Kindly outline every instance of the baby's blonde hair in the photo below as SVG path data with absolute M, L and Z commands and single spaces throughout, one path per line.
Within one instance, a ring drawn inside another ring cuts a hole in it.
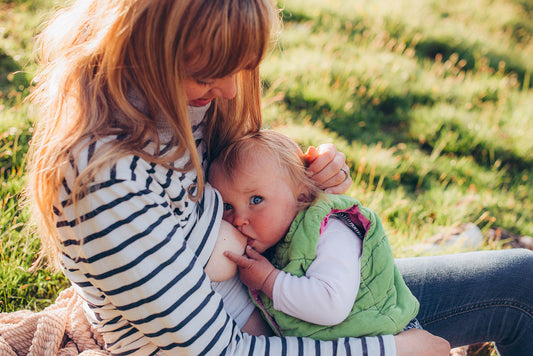
M 251 160 L 261 161 L 262 160 L 274 160 L 277 166 L 282 170 L 281 174 L 285 175 L 297 199 L 298 206 L 298 211 L 302 211 L 308 207 L 318 199 L 323 191 L 307 176 L 306 171 L 308 163 L 301 149 L 297 143 L 285 135 L 273 130 L 262 130 L 257 132 L 251 133 L 239 138 L 221 151 L 219 156 L 214 160 L 213 164 L 232 180 L 233 175 Z
M 37 76 L 32 99 L 42 111 L 36 125 L 29 157 L 29 182 L 27 194 L 34 206 L 34 216 L 40 227 L 43 249 L 56 263 L 59 251 L 53 211 L 58 209 L 58 192 L 69 162 L 76 159 L 72 153 L 106 136 L 116 136 L 120 139 L 110 141 L 77 177 L 71 194 L 73 199 L 83 192 L 99 169 L 125 155 L 134 154 L 151 162 L 167 165 L 189 152 L 191 157 L 182 170 L 195 169 L 198 174 L 197 195 L 192 199 L 198 199 L 203 189 L 204 179 L 188 115 L 184 78 L 215 79 L 236 73 L 237 94 L 233 100 L 214 99 L 207 115 L 206 140 L 210 154 L 241 135 L 259 130 L 261 125 L 259 64 L 271 40 L 271 28 L 279 20 L 271 0 L 81 0 L 57 13 L 38 37 L 41 71 Z M 157 124 L 162 120 L 171 129 L 173 149 L 164 154 L 144 151 L 148 141 L 159 147 Z M 184 73 L 193 63 L 194 73 Z

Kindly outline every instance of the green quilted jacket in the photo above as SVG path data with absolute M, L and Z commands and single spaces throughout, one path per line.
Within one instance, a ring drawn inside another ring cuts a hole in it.
M 328 195 L 298 215 L 292 224 L 286 237 L 276 245 L 274 255 L 271 261 L 277 268 L 296 276 L 304 276 L 308 268 L 315 258 L 319 235 L 331 214 L 341 213 L 364 232 L 363 248 L 361 260 L 361 281 L 355 303 L 348 317 L 342 323 L 332 326 L 326 326 L 309 323 L 292 317 L 274 309 L 272 301 L 263 292 L 249 291 L 257 304 L 263 311 L 273 329 L 280 336 L 303 336 L 323 340 L 333 340 L 343 337 L 358 337 L 391 334 L 397 334 L 417 315 L 419 304 L 404 282 L 394 262 L 392 251 L 382 224 L 376 213 L 369 209 L 361 206 L 359 202 L 351 197 L 340 195 Z

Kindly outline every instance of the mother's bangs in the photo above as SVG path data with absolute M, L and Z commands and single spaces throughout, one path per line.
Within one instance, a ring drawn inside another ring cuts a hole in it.
M 197 8 L 198 12 L 194 26 L 188 34 L 190 44 L 187 49 L 187 61 L 186 66 L 189 70 L 189 75 L 196 78 L 221 78 L 244 69 L 255 69 L 260 63 L 271 40 L 271 28 L 273 23 L 277 18 L 270 0 L 233 0 L 219 1 L 209 0 L 203 1 L 203 5 Z

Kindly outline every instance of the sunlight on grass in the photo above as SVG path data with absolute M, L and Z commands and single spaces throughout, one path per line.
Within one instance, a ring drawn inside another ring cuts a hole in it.
M 267 87 L 265 98 L 275 104 L 265 107 L 266 124 L 287 131 L 304 146 L 329 138 L 344 149 L 350 163 L 355 184 L 349 193 L 378 212 L 385 222 L 395 246 L 407 246 L 434 234 L 444 227 L 468 221 L 475 222 L 486 232 L 490 226 L 503 226 L 518 233 L 531 234 L 533 223 L 524 216 L 533 216 L 531 183 L 533 152 L 531 140 L 533 110 L 530 80 L 533 64 L 529 59 L 533 53 L 531 18 L 522 5 L 509 1 L 488 1 L 437 3 L 419 0 L 391 2 L 296 1 L 284 2 L 285 27 L 279 45 L 262 67 Z

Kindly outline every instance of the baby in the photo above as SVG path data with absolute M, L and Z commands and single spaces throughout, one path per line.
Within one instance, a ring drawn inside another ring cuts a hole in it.
M 308 159 L 294 141 L 276 131 L 264 130 L 241 138 L 226 148 L 212 164 L 209 173 L 209 182 L 221 193 L 224 203 L 224 219 L 238 229 L 246 238 L 246 247 L 243 255 L 242 238 L 238 249 L 224 249 L 228 239 L 221 238 L 206 269 L 220 271 L 216 266 L 222 259 L 220 251 L 238 266 L 240 280 L 249 287 L 251 295 L 276 334 L 286 336 L 305 336 L 323 340 L 333 340 L 341 337 L 394 334 L 412 327 L 421 327 L 415 319 L 419 304 L 404 282 L 394 262 L 392 251 L 380 220 L 374 212 L 364 207 L 355 199 L 342 195 L 328 195 L 319 190 L 305 173 Z M 232 301 L 225 298 L 225 307 Z

